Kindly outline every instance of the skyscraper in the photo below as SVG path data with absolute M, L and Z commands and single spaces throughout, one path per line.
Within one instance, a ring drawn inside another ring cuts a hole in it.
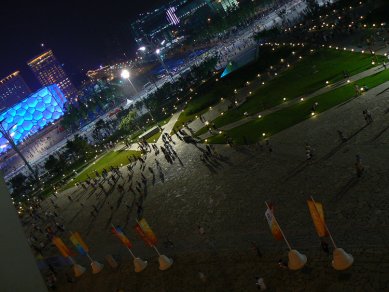
M 73 85 L 66 74 L 61 65 L 56 58 L 51 50 L 49 50 L 29 61 L 28 64 L 34 73 L 36 77 L 42 86 L 48 86 L 52 84 L 57 84 L 58 86 L 64 94 L 68 101 L 72 101 L 75 97 L 76 99 L 77 91 Z
M 26 97 L 32 92 L 25 82 L 19 71 L 17 71 L 0 80 L 0 112 L 12 106 L 20 101 Z

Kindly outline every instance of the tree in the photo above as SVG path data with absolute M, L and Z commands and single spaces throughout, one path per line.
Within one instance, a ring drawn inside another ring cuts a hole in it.
M 28 188 L 26 187 L 28 184 L 28 179 L 24 174 L 20 173 L 10 179 L 10 184 L 12 188 L 13 192 L 12 193 L 14 198 L 19 198 L 23 196 L 26 192 Z
M 130 111 L 127 116 L 122 119 L 119 125 L 119 128 L 120 130 L 125 132 L 126 133 L 130 133 L 133 129 L 135 125 L 136 127 L 135 120 L 137 116 L 137 115 L 136 111 L 132 110 L 134 111 Z
M 73 155 L 77 160 L 80 159 L 88 159 L 92 158 L 95 154 L 94 148 L 89 144 L 88 144 L 87 140 L 78 135 L 76 135 L 73 140 L 68 140 L 66 145 L 67 151 L 69 155 Z
M 47 171 L 51 173 L 60 174 L 66 165 L 65 166 L 65 161 L 63 161 L 59 158 L 57 158 L 53 155 L 50 155 L 46 161 L 44 166 Z

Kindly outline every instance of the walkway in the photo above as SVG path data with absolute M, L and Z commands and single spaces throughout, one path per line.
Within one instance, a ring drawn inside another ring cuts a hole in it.
M 383 66 L 381 65 L 367 70 L 352 76 L 346 80 L 342 80 L 334 84 L 326 86 L 318 90 L 311 94 L 285 102 L 281 104 L 267 110 L 245 117 L 238 121 L 231 123 L 220 128 L 220 130 L 225 131 L 242 125 L 248 122 L 256 119 L 260 116 L 262 117 L 282 109 L 293 105 L 301 102 L 301 98 L 304 98 L 304 101 L 308 100 L 312 98 L 323 94 L 345 85 L 349 83 L 355 82 L 364 78 L 375 74 L 384 70 Z M 208 132 L 200 136 L 201 139 L 205 139 L 214 136 Z M 200 129 L 205 126 L 203 123 L 201 128 L 199 128 L 199 123 L 195 123 L 193 130 L 196 131 L 200 130 Z M 214 115 L 208 115 L 207 118 L 213 118 L 212 120 L 218 117 Z M 190 127 L 192 127 L 191 123 Z

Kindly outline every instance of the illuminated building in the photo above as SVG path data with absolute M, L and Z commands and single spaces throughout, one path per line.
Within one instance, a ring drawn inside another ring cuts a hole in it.
M 139 47 L 146 46 L 148 45 L 150 41 L 159 41 L 158 44 L 164 41 L 168 44 L 175 40 L 186 27 L 197 21 L 201 21 L 208 18 L 209 14 L 212 13 L 208 2 L 209 0 L 173 0 L 161 6 L 153 11 L 141 14 L 138 19 L 131 24 L 132 33 Z
M 18 102 L 23 99 L 31 93 L 30 89 L 25 82 L 19 71 L 17 71 L 0 80 L 0 112 L 10 107 Z
M 26 138 L 32 135 L 40 130 L 48 124 L 57 120 L 64 114 L 64 105 L 66 102 L 66 98 L 57 85 L 55 84 L 45 87 L 30 95 L 26 98 L 0 114 L 0 120 L 3 126 L 14 140 L 16 144 L 20 143 Z M 0 134 L 0 152 L 7 150 L 8 146 L 7 140 Z
M 76 98 L 77 92 L 75 88 L 69 79 L 67 75 L 58 61 L 51 50 L 49 50 L 29 61 L 28 64 L 34 73 L 36 77 L 42 86 L 46 86 L 54 84 L 57 84 L 67 99 L 71 101 Z
M 171 0 L 165 4 L 149 12 L 143 13 L 131 25 L 132 33 L 139 47 L 147 47 L 152 43 L 159 47 L 164 46 L 168 48 L 174 46 L 179 38 L 188 35 L 194 28 L 199 29 L 206 24 L 209 18 L 216 14 L 222 17 L 226 17 L 229 12 L 237 8 L 240 3 L 236 0 Z
M 223 10 L 227 12 L 227 11 L 236 9 L 239 5 L 239 4 L 237 0 L 218 0 L 218 2 L 221 6 Z

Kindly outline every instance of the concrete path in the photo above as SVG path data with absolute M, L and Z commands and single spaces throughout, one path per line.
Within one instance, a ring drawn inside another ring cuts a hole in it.
M 346 79 L 340 81 L 334 84 L 331 84 L 320 89 L 311 94 L 294 99 L 290 101 L 287 101 L 281 104 L 267 110 L 245 117 L 238 121 L 231 123 L 220 128 L 220 130 L 225 131 L 242 125 L 248 122 L 259 118 L 277 111 L 301 102 L 301 97 L 305 101 L 343 86 L 349 83 L 355 82 L 364 78 L 375 74 L 384 70 L 383 66 L 381 65 L 367 70 L 352 76 L 346 80 Z M 205 139 L 214 135 L 208 132 L 200 136 L 201 139 Z M 203 127 L 205 126 L 203 123 Z M 198 131 L 199 129 L 195 130 Z

